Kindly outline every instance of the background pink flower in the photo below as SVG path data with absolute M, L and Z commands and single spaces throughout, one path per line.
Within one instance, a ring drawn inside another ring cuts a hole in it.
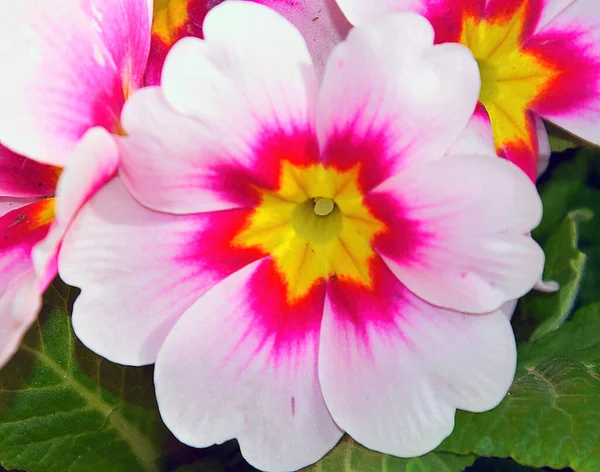
M 518 165 L 534 180 L 539 171 L 544 170 L 550 154 L 543 118 L 594 144 L 600 144 L 600 12 L 597 0 L 336 0 L 352 24 L 357 24 L 386 13 L 403 11 L 419 13 L 429 19 L 434 27 L 436 43 L 459 42 L 470 48 L 479 66 L 482 82 L 480 98 L 482 105 L 476 112 L 493 132 L 497 153 Z

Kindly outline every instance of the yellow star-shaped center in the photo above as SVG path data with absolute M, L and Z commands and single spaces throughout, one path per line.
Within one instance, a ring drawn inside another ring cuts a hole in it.
M 374 254 L 371 243 L 376 234 L 384 230 L 386 226 L 373 215 L 364 203 L 358 180 L 360 165 L 344 172 L 318 164 L 302 168 L 284 160 L 282 165 L 278 191 L 259 190 L 262 200 L 253 213 L 246 226 L 233 240 L 234 245 L 245 248 L 259 248 L 273 258 L 287 288 L 287 299 L 290 304 L 302 299 L 316 282 L 333 277 L 348 279 L 367 287 L 371 287 L 370 261 Z

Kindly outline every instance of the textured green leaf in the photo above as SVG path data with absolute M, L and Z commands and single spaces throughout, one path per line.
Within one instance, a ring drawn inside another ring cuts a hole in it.
M 130 472 L 159 470 L 157 462 L 168 435 L 160 420 L 155 403 L 151 369 L 122 367 L 101 359 L 75 340 L 68 315 L 54 308 L 46 307 L 35 326 L 28 333 L 19 351 L 12 360 L 0 373 L 0 463 L 8 469 L 23 469 L 29 472 Z
M 507 396 L 498 407 L 491 411 L 480 414 L 461 412 L 457 415 L 454 433 L 440 446 L 439 451 L 460 454 L 476 454 L 481 456 L 512 457 L 521 464 L 537 467 L 546 466 L 557 468 L 571 467 L 578 472 L 598 472 L 600 468 L 600 304 L 596 304 L 576 312 L 572 320 L 536 342 L 523 344 L 519 348 L 519 364 L 514 382 Z
M 520 336 L 534 341 L 556 329 L 566 321 L 574 305 L 582 277 L 586 255 L 578 249 L 578 226 L 580 222 L 589 220 L 594 216 L 588 209 L 572 210 L 557 230 L 547 241 L 544 247 L 546 258 L 543 280 L 552 280 L 560 283 L 560 290 L 554 293 L 542 293 L 533 291 L 521 300 L 514 323 Z
M 346 436 L 343 440 L 319 462 L 302 470 L 302 472 L 462 472 L 466 467 L 474 462 L 475 457 L 471 455 L 459 455 L 444 453 L 430 453 L 417 458 L 403 459 L 370 451 Z

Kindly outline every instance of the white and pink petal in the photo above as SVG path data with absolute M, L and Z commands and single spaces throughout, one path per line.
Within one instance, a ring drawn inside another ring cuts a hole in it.
M 107 182 L 116 175 L 118 163 L 118 150 L 113 136 L 103 128 L 95 127 L 86 132 L 73 151 L 73 155 L 63 170 L 56 189 L 55 202 L 55 214 L 47 237 L 34 248 L 32 255 L 37 274 L 45 284 L 49 284 L 56 274 L 57 270 L 57 258 L 63 238 L 71 222 L 81 207 Z
M 236 250 L 229 245 L 230 240 L 245 222 L 248 212 L 239 210 L 198 215 L 178 216 L 150 211 L 131 198 L 118 176 L 97 192 L 79 212 L 70 226 L 62 243 L 58 263 L 61 276 L 66 282 L 83 290 L 73 308 L 73 324 L 76 334 L 90 349 L 115 362 L 130 365 L 140 365 L 153 363 L 165 338 L 180 316 L 207 290 L 218 281 L 263 255 L 256 251 Z
M 312 121 L 318 88 L 316 73 L 305 40 L 297 29 L 287 20 L 269 8 L 253 2 L 223 2 L 209 11 L 203 25 L 204 41 L 193 38 L 185 38 L 172 49 L 165 63 L 162 76 L 163 91 L 167 99 L 178 111 L 195 116 L 203 120 L 216 119 L 220 121 L 227 120 L 236 125 L 235 134 L 240 137 L 248 133 L 252 137 L 266 125 L 277 125 L 287 130 L 304 126 Z
M 8 212 L 0 218 L 0 227 L 2 234 L 0 241 L 0 367 L 6 363 L 17 349 L 22 337 L 36 317 L 42 303 L 41 296 L 47 285 L 41 282 L 35 273 L 31 257 L 32 249 L 46 237 L 51 221 L 53 203 L 52 199 L 42 199 L 30 203 Z
M 535 187 L 521 170 L 502 159 L 486 159 L 479 156 L 462 156 L 454 155 L 433 163 L 413 168 L 390 179 L 368 195 L 365 200 L 373 214 L 387 225 L 387 230 L 376 236 L 373 245 L 399 279 L 414 293 L 430 303 L 458 311 L 483 313 L 498 309 L 504 302 L 521 296 L 530 290 L 541 277 L 544 260 L 543 251 L 528 234 L 541 220 L 542 205 Z
M 334 46 L 344 39 L 351 27 L 349 22 L 341 11 L 336 0 L 304 0 L 293 2 L 286 0 L 252 0 L 274 10 L 286 18 L 300 31 L 306 42 L 318 74 L 322 75 L 329 56 Z M 364 2 L 369 4 L 378 2 Z
M 155 373 L 155 381 L 158 404 L 164 422 L 180 441 L 195 447 L 205 447 L 236 438 L 246 460 L 261 470 L 278 471 L 297 470 L 318 460 L 335 445 L 343 433 L 333 421 L 324 402 L 317 372 L 320 327 L 323 310 L 324 284 L 317 285 L 296 307 L 287 305 L 285 290 L 270 260 L 264 259 L 248 266 L 217 285 L 186 312 L 169 334 L 158 356 Z
M 259 188 L 275 190 L 279 185 L 279 176 L 282 159 L 301 165 L 316 163 L 318 159 L 318 148 L 315 135 L 309 124 L 290 129 L 276 123 L 262 127 L 242 139 L 239 135 L 247 132 L 244 122 L 238 122 L 234 116 L 207 117 L 187 116 L 177 112 L 169 105 L 160 88 L 150 87 L 141 90 L 130 99 L 124 109 L 123 120 L 127 136 L 119 140 L 122 179 L 132 195 L 143 204 L 156 210 L 181 214 L 253 207 L 260 202 Z M 214 102 L 205 113 L 219 113 L 219 104 Z M 182 41 L 175 46 L 174 53 L 186 46 Z M 201 86 L 196 93 L 201 93 L 202 78 L 193 83 Z M 219 88 L 228 88 L 221 82 Z
M 516 350 L 514 338 L 508 319 L 499 311 L 483 315 L 471 315 L 447 310 L 428 304 L 414 295 L 379 261 L 374 266 L 374 291 L 362 290 L 341 281 L 331 282 L 328 286 L 319 355 L 319 377 L 327 406 L 337 424 L 361 444 L 373 450 L 402 457 L 415 457 L 431 451 L 453 430 L 455 409 L 479 412 L 493 408 L 502 400 L 511 385 L 516 365 Z
M 317 132 L 325 163 L 341 168 L 362 164 L 360 183 L 364 191 L 368 191 L 396 173 L 414 164 L 441 158 L 464 130 L 476 106 L 480 84 L 478 66 L 467 48 L 454 44 L 433 46 L 434 32 L 427 20 L 415 14 L 399 13 L 388 15 L 354 28 L 346 40 L 335 48 L 326 69 L 320 93 L 317 114 Z
M 576 135 L 595 144 L 600 144 L 600 131 L 597 124 L 600 119 L 600 14 L 597 3 L 593 0 L 578 0 L 569 2 L 550 2 L 548 8 L 552 8 L 551 18 L 524 46 L 527 51 L 541 57 L 554 73 L 554 77 L 544 91 L 536 99 L 530 109 L 537 114 Z

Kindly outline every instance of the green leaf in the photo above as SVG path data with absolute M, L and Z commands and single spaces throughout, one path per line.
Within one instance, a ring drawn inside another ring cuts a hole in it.
M 580 208 L 588 208 L 596 215 L 600 215 L 600 191 L 588 182 L 599 179 L 600 159 L 600 151 L 596 149 L 581 149 L 573 159 L 566 160 L 553 169 L 548 179 L 539 185 L 539 191 L 543 202 L 544 210 L 542 221 L 532 233 L 533 237 L 542 244 L 554 233 L 570 211 Z M 597 238 L 600 233 L 600 217 L 581 225 L 579 229 L 579 237 L 581 242 L 585 244 L 598 244 Z
M 553 153 L 562 152 L 566 150 L 575 148 L 581 145 L 573 140 L 563 138 L 556 136 L 549 136 L 549 141 L 551 150 Z
M 555 234 L 549 237 L 544 247 L 546 258 L 543 279 L 557 281 L 560 285 L 560 290 L 553 293 L 543 293 L 532 291 L 521 300 L 514 322 L 520 337 L 527 338 L 533 341 L 538 339 L 561 326 L 569 316 L 574 305 L 582 277 L 586 255 L 578 249 L 578 224 L 583 221 L 589 221 L 594 215 L 586 209 L 571 210 Z
M 584 271 L 578 296 L 578 302 L 582 307 L 596 302 L 600 302 L 600 246 L 594 246 L 592 247 L 588 247 L 583 250 L 586 256 L 585 270 Z
M 54 308 L 45 307 L 37 323 L 28 333 L 19 351 L 12 360 L 0 373 L 0 462 L 6 469 L 23 469 L 29 472 L 138 472 L 158 470 L 158 460 L 168 435 L 157 412 L 150 368 L 128 368 L 113 364 L 97 356 L 75 340 L 68 315 Z
M 539 191 L 543 204 L 544 210 L 542 220 L 532 234 L 537 241 L 543 243 L 556 229 L 564 219 L 570 210 L 574 209 L 571 202 L 584 187 L 589 172 L 590 162 L 593 158 L 590 150 L 581 150 L 575 157 L 560 164 L 553 170 L 548 180 L 539 185 Z M 589 205 L 581 205 L 587 207 Z
M 550 148 L 553 153 L 562 152 L 566 150 L 581 146 L 588 147 L 593 146 L 592 144 L 582 139 L 551 123 L 547 122 L 545 124 L 549 136 Z
M 471 455 L 459 455 L 433 452 L 417 458 L 403 459 L 371 451 L 360 445 L 346 435 L 336 447 L 317 463 L 301 470 L 304 472 L 462 472 L 466 467 L 474 462 L 475 457 Z
M 521 464 L 537 467 L 548 466 L 559 469 L 569 467 L 578 472 L 599 472 L 600 465 L 600 303 L 575 312 L 573 319 L 537 342 L 524 344 L 519 347 L 519 363 L 514 383 L 507 396 L 497 408 L 486 413 L 476 414 L 461 412 L 457 413 L 455 431 L 438 449 L 442 452 L 500 457 L 512 457 Z

